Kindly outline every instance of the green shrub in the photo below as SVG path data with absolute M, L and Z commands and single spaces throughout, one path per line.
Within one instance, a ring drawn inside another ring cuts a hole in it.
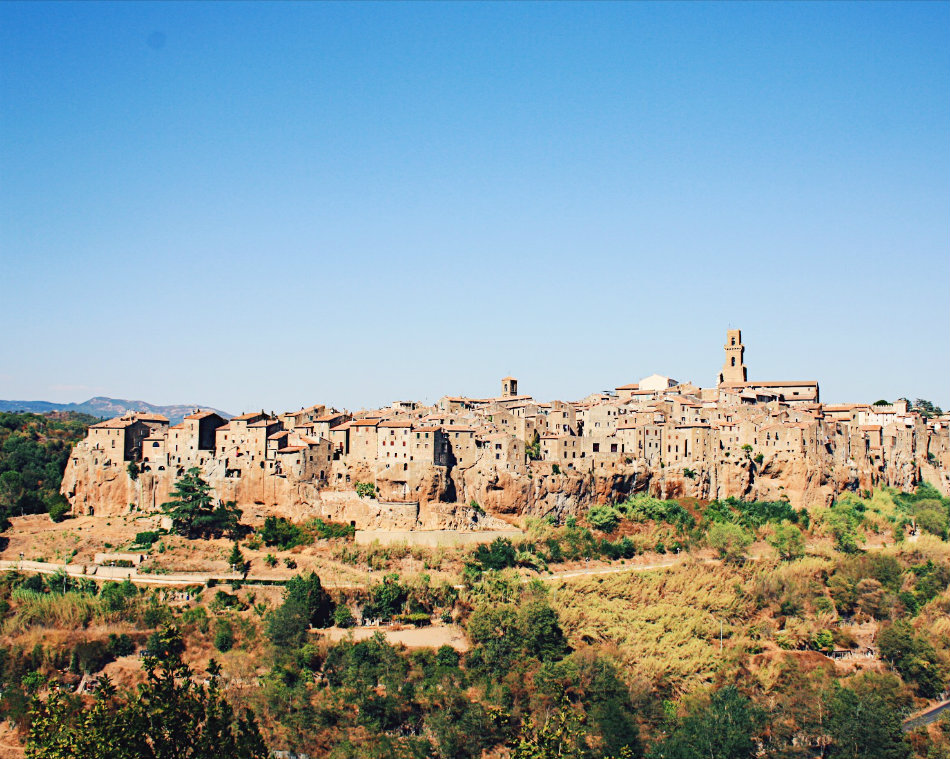
M 708 545 L 715 550 L 721 559 L 730 562 L 737 562 L 743 560 L 746 555 L 746 551 L 752 542 L 752 535 L 739 525 L 730 523 L 717 522 L 708 531 L 706 540 Z
M 280 550 L 286 550 L 308 542 L 308 534 L 298 526 L 283 517 L 270 516 L 265 519 L 263 526 L 258 533 L 266 546 L 276 546 Z
M 232 626 L 228 620 L 221 620 L 218 624 L 213 642 L 216 649 L 222 652 L 227 652 L 234 646 L 234 634 Z
M 615 506 L 607 504 L 593 506 L 588 513 L 588 522 L 596 529 L 609 533 L 615 530 L 620 520 L 620 514 Z
M 133 541 L 133 545 L 149 548 L 160 538 L 160 531 L 143 531 L 137 533 Z
M 377 491 L 375 484 L 367 482 L 361 482 L 357 481 L 355 484 L 355 490 L 359 498 L 375 498 Z
M 344 628 L 350 628 L 355 626 L 355 619 L 349 607 L 343 603 L 339 603 L 336 607 L 333 615 L 334 623 L 337 627 Z
M 65 497 L 60 494 L 57 494 L 47 502 L 49 515 L 52 521 L 58 523 L 64 521 L 69 515 L 71 510 L 71 506 Z
M 778 553 L 780 558 L 784 560 L 794 560 L 804 556 L 806 544 L 804 536 L 800 529 L 794 525 L 788 524 L 781 524 L 776 527 L 772 536 L 768 541 Z
M 306 523 L 305 528 L 307 530 L 316 537 L 321 539 L 352 538 L 355 534 L 355 528 L 353 525 L 330 521 L 325 521 L 320 518 L 314 518 Z

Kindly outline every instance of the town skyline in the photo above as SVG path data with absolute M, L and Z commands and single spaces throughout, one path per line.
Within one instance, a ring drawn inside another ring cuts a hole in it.
M 706 385 L 715 379 L 721 335 L 730 324 L 746 329 L 753 376 L 813 376 L 831 401 L 919 396 L 950 406 L 950 268 L 947 217 L 950 169 L 950 5 L 911 2 L 863 4 L 223 4 L 97 4 L 3 3 L 0 7 L 0 89 L 9 117 L 0 126 L 0 250 L 9 284 L 0 303 L 0 319 L 13 326 L 0 349 L 0 398 L 61 401 L 103 395 L 162 403 L 199 402 L 234 411 L 259 405 L 291 408 L 322 401 L 355 408 L 400 398 L 482 393 L 505 374 L 516 374 L 537 397 L 572 398 L 656 372 Z

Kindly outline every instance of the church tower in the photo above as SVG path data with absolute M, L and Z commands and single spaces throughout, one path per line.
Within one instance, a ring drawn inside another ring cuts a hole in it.
M 743 362 L 744 356 L 744 346 L 741 340 L 741 329 L 728 330 L 726 343 L 724 347 L 725 351 L 725 362 L 722 370 L 719 375 L 719 383 L 747 382 L 747 368 Z
M 517 396 L 518 392 L 518 380 L 510 376 L 502 379 L 502 398 L 509 398 Z

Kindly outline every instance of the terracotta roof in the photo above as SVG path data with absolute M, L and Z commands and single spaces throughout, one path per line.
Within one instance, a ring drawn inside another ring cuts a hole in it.
M 315 418 L 314 422 L 329 422 L 340 417 L 345 416 L 345 414 L 341 412 L 336 412 L 338 413 L 325 414 Z
M 281 437 L 289 435 L 289 431 L 285 430 L 280 430 L 268 436 L 269 440 L 279 439 Z
M 382 422 L 377 426 L 385 428 L 412 428 L 412 421 L 397 421 L 386 421 Z
M 230 424 L 231 423 L 227 423 L 215 429 L 216 433 L 222 431 L 228 431 L 231 429 Z
M 639 383 L 631 383 L 626 385 L 616 387 L 615 390 L 639 390 Z
M 475 428 L 470 426 L 462 425 L 447 425 L 443 428 L 447 431 L 462 432 L 474 432 Z
M 202 410 L 185 416 L 184 419 L 201 419 L 206 418 L 213 415 L 216 415 L 215 412 L 204 410 Z
M 352 427 L 376 427 L 380 424 L 380 420 L 376 418 L 366 418 L 364 419 L 359 419 L 351 420 L 348 424 Z
M 232 421 L 242 421 L 254 418 L 261 416 L 261 412 L 249 412 L 233 417 L 232 416 Z
M 862 425 L 858 428 L 863 431 L 877 431 L 882 429 L 882 425 Z
M 280 424 L 275 419 L 265 418 L 258 421 L 248 424 L 248 428 L 252 428 L 266 427 L 275 424 Z
M 134 424 L 136 420 L 117 418 L 107 420 L 90 426 L 94 429 L 124 429 Z
M 431 427 L 422 427 L 414 428 L 418 432 L 438 432 L 441 428 L 437 426 L 433 426 Z
M 306 445 L 311 446 L 315 446 L 320 444 L 320 440 L 317 440 L 307 436 L 301 435 L 300 438 L 302 442 Z
M 288 454 L 298 452 L 306 449 L 306 446 L 295 445 L 297 446 L 287 446 L 283 448 L 278 449 L 275 453 L 282 454 Z
M 141 413 L 137 413 L 134 415 L 138 420 L 145 421 L 155 421 L 168 423 L 169 419 L 168 418 L 160 414 Z

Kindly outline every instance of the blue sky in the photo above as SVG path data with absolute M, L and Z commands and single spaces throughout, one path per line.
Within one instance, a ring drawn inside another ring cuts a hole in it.
M 715 382 L 727 327 L 742 327 L 751 379 L 818 379 L 827 402 L 921 396 L 950 406 L 950 4 L 946 3 L 183 3 L 37 3 L 0 3 L 0 320 L 0 398 L 70 401 L 98 394 L 163 402 L 201 402 L 229 410 L 294 408 L 319 401 L 353 409 L 407 397 L 433 401 L 445 393 L 489 396 L 509 372 L 535 397 L 572 399 L 657 372 L 705 385 Z

